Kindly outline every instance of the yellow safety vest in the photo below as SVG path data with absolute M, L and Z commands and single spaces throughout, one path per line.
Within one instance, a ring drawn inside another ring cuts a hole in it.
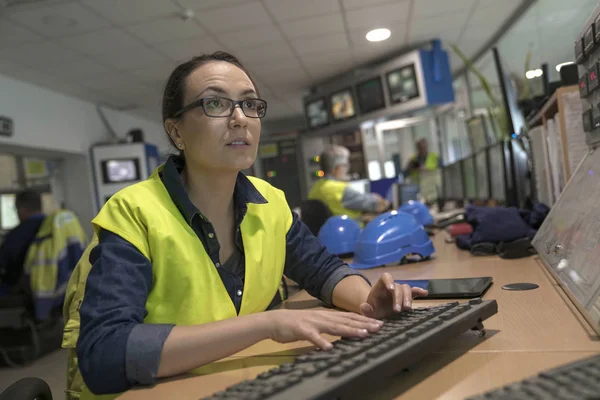
M 432 171 L 439 169 L 439 156 L 437 153 L 429 152 L 427 156 L 426 160 L 424 164 L 424 169 Z M 414 169 L 409 175 L 409 177 L 413 183 L 419 183 L 419 175 L 420 171 Z M 418 156 L 415 156 L 410 160 L 412 161 Z
M 214 265 L 201 242 L 171 199 L 158 174 L 162 166 L 147 180 L 131 186 L 112 196 L 92 222 L 96 235 L 103 229 L 116 233 L 132 244 L 153 263 L 153 285 L 146 303 L 147 314 L 144 323 L 187 325 L 197 325 L 237 317 L 236 309 Z M 265 311 L 277 292 L 282 278 L 286 254 L 286 235 L 292 225 L 292 214 L 283 193 L 260 179 L 248 177 L 268 203 L 264 204 L 248 204 L 248 209 L 240 228 L 244 245 L 245 263 L 245 287 L 239 316 Z M 93 395 L 85 385 L 80 399 L 115 399 L 119 394 L 99 396 Z M 193 371 L 200 374 L 212 371 L 209 365 Z M 81 260 L 80 264 L 85 263 L 90 264 L 88 260 Z
M 348 209 L 343 207 L 342 202 L 344 192 L 349 183 L 340 181 L 324 178 L 316 182 L 313 186 L 309 194 L 308 198 L 312 200 L 320 200 L 329 208 L 333 215 L 347 215 L 353 219 L 359 219 L 363 215 L 361 211 Z

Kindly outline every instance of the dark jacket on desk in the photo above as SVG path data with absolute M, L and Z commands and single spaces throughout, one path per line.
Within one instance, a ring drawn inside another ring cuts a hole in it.
M 489 207 L 467 206 L 465 213 L 465 220 L 473 226 L 473 233 L 466 235 L 460 235 L 456 237 L 456 243 L 459 248 L 466 250 L 472 250 L 473 246 L 485 243 L 494 244 L 511 242 L 525 238 L 532 239 L 535 235 L 538 229 L 549 212 L 549 208 L 543 204 L 536 204 L 533 210 L 519 210 L 513 207 L 508 208 L 502 207 L 493 208 Z

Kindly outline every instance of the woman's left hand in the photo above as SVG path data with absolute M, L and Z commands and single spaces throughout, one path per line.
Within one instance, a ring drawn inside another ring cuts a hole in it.
M 360 311 L 364 316 L 372 318 L 381 319 L 402 311 L 411 309 L 413 296 L 426 296 L 428 292 L 423 289 L 415 287 L 411 287 L 405 284 L 401 285 L 395 283 L 393 277 L 388 273 L 383 273 L 379 279 L 369 292 L 366 302 L 361 304 Z

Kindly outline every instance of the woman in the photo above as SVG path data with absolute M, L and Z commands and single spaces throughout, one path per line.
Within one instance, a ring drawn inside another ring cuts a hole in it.
M 267 107 L 251 77 L 237 59 L 226 53 L 219 52 L 192 59 L 176 68 L 167 82 L 163 100 L 163 122 L 171 141 L 181 154 L 173 156 L 146 181 L 129 187 L 111 197 L 92 223 L 100 243 L 90 252 L 89 261 L 92 265 L 80 309 L 81 327 L 77 348 L 81 373 L 89 389 L 96 394 L 121 392 L 139 384 L 151 384 L 156 378 L 176 375 L 211 363 L 268 338 L 280 342 L 308 340 L 323 349 L 332 347 L 320 334 L 361 337 L 377 331 L 383 323 L 377 319 L 410 307 L 413 294 L 423 295 L 422 290 L 396 285 L 389 274 L 385 274 L 372 288 L 364 278 L 327 252 L 290 210 L 281 191 L 258 179 L 245 177 L 240 171 L 250 167 L 255 161 L 262 123 Z M 312 295 L 331 305 L 351 312 L 274 310 L 265 312 L 276 295 L 283 274 L 296 281 Z

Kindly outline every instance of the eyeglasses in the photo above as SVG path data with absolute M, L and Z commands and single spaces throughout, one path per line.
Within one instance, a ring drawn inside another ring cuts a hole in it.
M 233 113 L 236 105 L 239 105 L 245 116 L 251 118 L 262 118 L 266 115 L 267 103 L 265 100 L 253 98 L 237 101 L 228 98 L 217 96 L 215 96 L 201 98 L 189 104 L 181 109 L 172 116 L 172 118 L 178 118 L 186 112 L 201 106 L 206 116 L 216 118 L 223 118 L 230 117 Z

